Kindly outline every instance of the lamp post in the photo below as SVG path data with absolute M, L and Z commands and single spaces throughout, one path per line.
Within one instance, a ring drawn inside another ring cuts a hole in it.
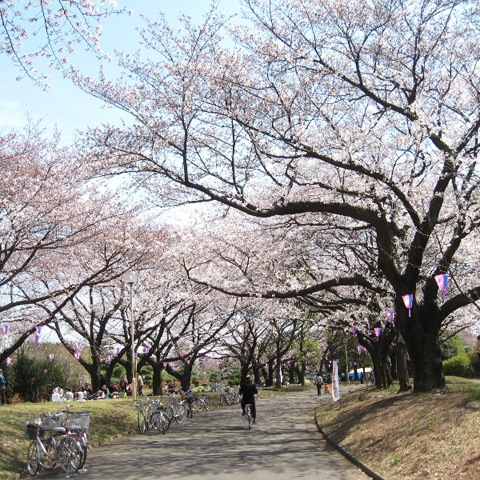
M 136 401 L 137 397 L 136 365 L 135 350 L 135 329 L 134 320 L 133 297 L 133 285 L 137 280 L 137 276 L 133 271 L 129 271 L 124 274 L 123 278 L 125 282 L 129 285 L 130 301 L 130 308 L 131 330 L 131 347 L 132 369 L 132 397 L 133 401 Z

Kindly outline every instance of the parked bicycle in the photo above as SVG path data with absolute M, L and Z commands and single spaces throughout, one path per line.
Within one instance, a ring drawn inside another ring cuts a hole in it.
M 182 400 L 180 403 L 182 405 L 186 408 L 187 412 L 187 417 L 188 415 L 191 419 L 193 417 L 193 413 L 195 413 L 194 398 L 193 391 L 192 393 L 190 389 L 186 392 L 180 391 L 180 393 Z
M 220 397 L 220 404 L 223 406 L 229 406 L 234 404 L 235 402 L 235 394 L 232 392 L 225 390 L 221 392 Z
M 185 405 L 181 403 L 180 397 L 178 397 L 175 395 L 170 395 L 168 403 L 166 409 L 166 413 L 170 420 L 170 422 L 174 421 L 179 424 L 183 423 L 187 416 L 187 409 Z
M 137 411 L 137 419 L 139 431 L 143 434 L 148 430 L 155 430 L 164 434 L 169 428 L 171 423 L 171 419 L 167 412 L 167 410 L 161 402 L 160 399 L 147 399 L 135 403 L 134 406 Z
M 83 470 L 86 462 L 88 449 L 88 437 L 90 422 L 90 411 L 73 411 L 65 410 L 64 425 L 67 435 L 72 436 L 80 446 L 82 451 L 82 458 L 79 470 Z
M 49 414 L 42 414 L 41 416 L 28 419 L 25 425 L 25 430 L 26 438 L 32 440 L 28 448 L 27 457 L 27 470 L 30 476 L 35 476 L 40 469 L 47 471 L 53 470 L 58 464 L 66 473 L 67 477 L 80 469 L 82 464 L 83 456 L 82 448 L 73 436 L 68 435 L 67 431 L 63 425 L 64 420 L 63 415 Z
M 194 406 L 196 411 L 209 411 L 210 409 L 210 403 L 207 395 L 204 395 L 200 397 L 198 396 L 194 396 L 194 401 L 193 399 Z

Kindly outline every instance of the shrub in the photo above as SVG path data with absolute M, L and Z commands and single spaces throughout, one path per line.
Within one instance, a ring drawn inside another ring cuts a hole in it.
M 57 364 L 51 364 L 48 360 L 42 361 L 32 357 L 21 349 L 16 356 L 16 360 L 10 368 L 9 386 L 12 394 L 16 394 L 21 397 L 24 401 L 35 402 L 51 398 L 49 397 L 54 387 L 65 384 L 66 375 L 63 368 Z
M 443 362 L 443 366 L 444 374 L 447 375 L 463 377 L 468 378 L 473 378 L 475 375 L 475 369 L 472 360 L 472 356 L 466 353 L 462 353 L 451 358 Z

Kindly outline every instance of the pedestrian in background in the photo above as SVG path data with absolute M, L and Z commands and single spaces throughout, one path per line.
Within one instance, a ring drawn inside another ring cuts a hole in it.
M 323 378 L 321 377 L 320 372 L 316 374 L 315 383 L 317 387 L 317 395 L 320 396 L 321 394 L 321 389 L 324 382 Z
M 143 396 L 143 390 L 144 382 L 142 377 L 143 376 L 139 374 L 137 380 L 138 392 L 140 396 Z
M 5 405 L 7 404 L 6 395 L 6 380 L 3 374 L 3 372 L 0 368 L 0 404 Z

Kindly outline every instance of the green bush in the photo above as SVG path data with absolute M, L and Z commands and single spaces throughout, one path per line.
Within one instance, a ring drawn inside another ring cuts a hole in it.
M 466 353 L 462 353 L 451 358 L 443 362 L 443 369 L 445 375 L 453 376 L 457 376 L 467 378 L 471 378 L 475 377 L 475 369 L 472 356 Z
M 20 350 L 16 356 L 16 360 L 10 368 L 9 374 L 9 388 L 6 394 L 16 394 L 21 397 L 24 401 L 36 402 L 50 398 L 52 390 L 60 385 L 65 385 L 66 374 L 64 370 L 60 365 L 51 363 L 47 360 L 42 361 L 35 358 Z

